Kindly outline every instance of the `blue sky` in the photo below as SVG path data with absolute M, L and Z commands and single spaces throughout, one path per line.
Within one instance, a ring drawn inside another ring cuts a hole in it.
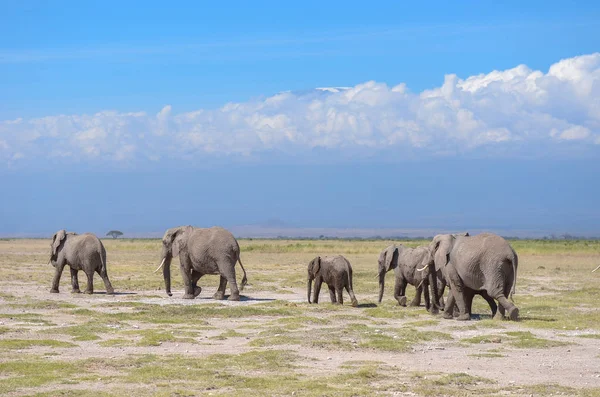
M 0 19 L 0 174 L 3 184 L 0 235 L 50 233 L 60 228 L 100 232 L 109 227 L 137 233 L 156 232 L 180 223 L 229 226 L 259 224 L 273 218 L 298 227 L 528 230 L 553 233 L 600 234 L 600 211 L 594 199 L 600 194 L 600 6 L 595 2 L 431 2 L 425 5 L 400 2 L 183 2 L 115 2 L 26 1 L 1 3 Z

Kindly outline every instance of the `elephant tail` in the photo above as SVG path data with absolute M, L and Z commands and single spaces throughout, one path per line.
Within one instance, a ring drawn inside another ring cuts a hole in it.
M 514 302 L 513 297 L 516 291 L 517 270 L 518 266 L 518 258 L 516 254 L 516 252 L 512 261 L 513 269 L 513 283 L 509 298 L 510 298 L 510 300 Z
M 242 263 L 241 258 L 238 257 L 238 261 L 240 265 L 243 272 L 243 277 L 241 283 L 240 290 L 243 290 L 245 285 L 247 285 L 247 277 L 246 272 Z

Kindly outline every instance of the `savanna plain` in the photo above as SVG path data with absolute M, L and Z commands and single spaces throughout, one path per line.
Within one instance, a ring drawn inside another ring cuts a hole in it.
M 162 275 L 152 273 L 160 261 L 160 240 L 104 240 L 108 259 L 108 272 L 117 295 L 105 295 L 101 279 L 95 275 L 95 295 L 71 294 L 69 270 L 62 275 L 59 294 L 48 293 L 54 269 L 48 264 L 50 240 L 7 239 L 0 242 L 0 395 L 11 396 L 235 396 L 459 396 L 484 395 L 537 396 L 545 395 L 600 396 L 600 272 L 590 273 L 600 262 L 600 241 L 560 241 L 526 240 L 510 241 L 520 257 L 514 302 L 520 309 L 520 322 L 491 320 L 488 305 L 479 297 L 475 297 L 472 321 L 460 322 L 430 315 L 423 307 L 399 307 L 393 298 L 393 273 L 388 273 L 383 303 L 377 304 L 377 254 L 392 241 L 290 240 L 240 240 L 241 257 L 250 279 L 240 302 L 216 301 L 211 298 L 218 285 L 218 276 L 204 276 L 198 284 L 204 289 L 196 300 L 182 300 L 183 291 L 177 258 L 172 265 L 173 297 L 166 296 Z M 306 267 L 311 258 L 342 253 L 351 261 L 354 271 L 354 288 L 360 307 L 352 308 L 346 294 L 344 306 L 330 304 L 327 287 L 322 288 L 319 305 L 306 303 Z M 410 247 L 428 243 L 424 241 L 405 241 Z M 409 301 L 414 295 L 414 287 L 406 288 Z M 86 278 L 80 274 L 82 290 Z M 237 266 L 238 281 L 242 278 Z

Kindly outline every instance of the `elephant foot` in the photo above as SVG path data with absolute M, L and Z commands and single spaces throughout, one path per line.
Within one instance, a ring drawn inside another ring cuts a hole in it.
M 434 315 L 435 315 L 439 314 L 439 310 L 437 306 L 433 305 L 431 305 L 430 309 L 430 313 Z
M 107 296 L 108 295 L 114 295 L 114 289 L 112 288 L 108 289 L 106 291 Z
M 453 319 L 453 313 L 448 311 L 444 311 L 443 316 L 442 314 L 442 318 L 447 319 Z
M 455 319 L 458 321 L 469 321 L 470 319 L 470 314 L 468 313 L 463 313 L 465 314 L 461 314 Z
M 413 307 L 419 307 L 421 303 L 421 302 L 416 300 L 412 300 L 410 303 L 410 306 Z
M 239 293 L 234 293 L 230 295 L 228 299 L 230 301 L 240 301 L 240 297 Z
M 87 290 L 87 289 L 82 293 L 86 294 L 90 294 L 89 295 L 93 294 L 93 290 Z
M 513 307 L 508 311 L 509 317 L 512 321 L 517 321 L 518 319 L 519 314 L 519 310 L 517 307 Z
M 79 294 L 82 292 L 78 289 L 74 289 L 70 292 L 73 294 Z
M 223 300 L 224 298 L 224 293 L 220 291 L 218 291 L 213 295 L 213 299 L 218 300 Z
M 201 287 L 196 286 L 194 289 L 194 296 L 196 297 L 201 294 L 202 289 Z
M 193 299 L 196 297 L 192 294 L 187 294 L 187 293 L 183 295 L 182 298 L 183 299 Z
M 397 299 L 400 306 L 406 307 L 407 303 L 407 299 L 406 296 L 402 296 Z
M 504 318 L 503 314 L 501 314 L 498 310 L 494 316 L 493 314 L 493 319 L 497 321 L 501 321 L 505 319 Z
M 49 292 L 52 293 L 59 293 L 59 290 L 57 289 L 51 288 Z
M 358 307 L 358 302 L 355 298 L 351 303 L 352 307 Z

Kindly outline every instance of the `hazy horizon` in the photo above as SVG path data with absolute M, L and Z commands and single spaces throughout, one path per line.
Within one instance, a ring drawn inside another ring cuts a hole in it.
M 600 236 L 600 24 L 600 4 L 586 3 L 577 8 L 558 3 L 534 2 L 503 7 L 475 2 L 429 6 L 388 2 L 368 6 L 336 2 L 204 4 L 189 1 L 185 8 L 140 7 L 108 0 L 100 6 L 80 2 L 66 3 L 5 4 L 0 24 L 0 236 L 47 236 L 59 229 L 102 233 L 115 228 L 131 234 L 158 233 L 176 225 L 221 226 L 254 233 L 266 233 L 264 223 L 302 233 L 312 230 L 390 231 L 486 230 L 509 234 Z

